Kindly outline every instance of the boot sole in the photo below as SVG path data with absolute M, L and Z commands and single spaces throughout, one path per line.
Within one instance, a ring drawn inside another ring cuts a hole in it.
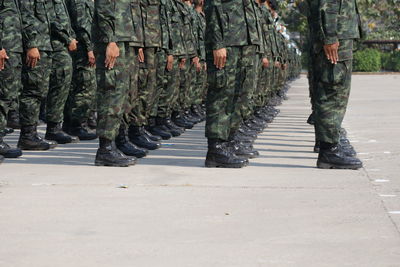
M 135 164 L 117 164 L 109 163 L 105 162 L 95 161 L 95 166 L 99 166 L 114 167 L 128 167 L 133 165 Z
M 335 164 L 321 162 L 317 162 L 317 167 L 321 169 L 348 169 L 355 170 L 359 169 L 363 167 L 361 163 L 361 165 L 333 165 Z
M 22 156 L 22 152 L 15 152 L 13 153 L 7 153 L 3 154 L 3 157 L 6 158 L 17 158 L 21 156 Z
M 46 151 L 51 149 L 54 147 L 48 146 L 50 147 L 45 149 L 41 148 L 27 147 L 16 146 L 19 148 L 19 149 L 27 151 Z
M 205 167 L 210 168 L 239 168 L 246 167 L 248 164 L 248 162 L 246 162 L 242 164 L 224 164 L 218 163 L 214 161 L 206 161 L 205 163 Z

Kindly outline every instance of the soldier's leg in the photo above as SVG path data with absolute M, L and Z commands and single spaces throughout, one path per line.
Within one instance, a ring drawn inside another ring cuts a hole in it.
M 135 54 L 129 46 L 129 43 L 119 42 L 117 44 L 120 50 L 120 55 L 117 59 L 116 63 L 112 69 L 105 68 L 105 59 L 107 44 L 101 44 L 97 43 L 94 50 L 96 57 L 97 96 L 98 105 L 98 120 L 97 133 L 99 137 L 99 148 L 96 155 L 95 166 L 127 166 L 135 164 L 134 158 L 127 157 L 118 151 L 113 144 L 118 133 L 124 112 L 126 112 L 126 101 L 130 88 L 130 70 L 135 59 Z
M 228 56 L 224 69 L 217 69 L 213 63 L 213 55 L 209 51 L 207 54 L 208 70 L 208 81 L 209 85 L 207 97 L 207 106 L 206 129 L 205 134 L 208 140 L 208 150 L 205 163 L 206 167 L 217 167 L 240 168 L 248 165 L 248 160 L 236 156 L 232 149 L 231 144 L 228 140 L 230 135 L 232 124 L 232 116 L 238 116 L 234 114 L 234 108 L 238 108 L 237 101 L 238 87 L 242 85 L 243 71 L 242 61 L 243 51 L 243 47 L 227 47 L 227 51 Z
M 38 124 L 40 108 L 42 99 L 46 97 L 48 92 L 52 63 L 51 52 L 40 52 L 40 59 L 35 67 L 33 68 L 23 65 L 22 72 L 22 77 L 23 89 L 20 98 L 20 107 L 19 111 L 20 115 L 21 132 L 18 144 L 18 147 L 24 150 L 46 150 L 56 145 L 45 141 L 37 134 L 37 124 Z
M 86 125 L 88 118 L 89 120 L 90 113 L 96 101 L 96 75 L 95 68 L 89 66 L 89 62 L 87 52 L 82 49 L 78 49 L 78 51 L 73 54 L 74 69 L 71 87 L 71 91 L 69 96 L 68 105 L 66 108 L 66 113 L 69 120 L 69 129 L 68 133 L 72 135 L 78 136 L 80 140 L 91 140 L 97 138 L 96 134 L 91 132 Z
M 320 143 L 320 148 L 317 166 L 321 168 L 340 168 L 357 169 L 363 166 L 361 161 L 349 155 L 345 148 L 339 145 L 340 132 L 341 126 L 347 107 L 351 84 L 352 60 L 353 40 L 340 40 L 339 57 L 340 61 L 336 64 L 331 64 L 327 59 L 322 49 L 318 54 L 316 59 L 318 72 L 316 72 L 315 103 L 315 124 L 316 136 Z
M 135 77 L 138 77 L 139 82 L 137 83 L 136 90 L 132 90 L 132 93 L 130 94 L 128 103 L 130 107 L 130 112 L 124 115 L 127 125 L 129 125 L 128 132 L 129 140 L 135 145 L 144 149 L 154 150 L 160 148 L 162 144 L 158 141 L 162 138 L 154 136 L 143 127 L 147 124 L 146 111 L 148 108 L 149 98 L 154 91 L 156 74 L 154 64 L 156 61 L 155 56 L 156 56 L 154 47 L 151 49 L 145 49 L 145 57 L 148 57 L 145 64 L 141 63 L 139 65 L 139 73 L 132 76 L 131 80 L 135 80 Z M 135 69 L 139 64 L 135 64 Z
M 50 77 L 49 91 L 47 96 L 46 107 L 46 120 L 47 122 L 46 139 L 55 141 L 62 144 L 74 142 L 78 141 L 78 138 L 69 136 L 69 135 L 62 131 L 62 124 L 64 116 L 64 109 L 70 90 L 73 70 L 71 57 L 68 51 L 66 49 L 61 51 L 54 51 L 52 54 L 52 71 Z
M 161 120 L 157 120 L 158 107 L 161 93 L 163 91 L 166 84 L 166 75 L 165 75 L 167 63 L 167 55 L 164 49 L 159 49 L 156 55 L 157 57 L 156 87 L 152 99 L 153 103 L 152 103 L 150 112 L 149 113 L 149 120 L 148 118 L 149 125 L 147 129 L 151 134 L 162 137 L 162 139 L 166 140 L 171 139 L 172 135 L 169 129 L 164 126 Z M 178 133 L 173 135 L 176 136 L 181 135 Z
M 7 116 L 10 105 L 13 100 L 14 93 L 12 92 L 18 91 L 21 86 L 21 78 L 22 57 L 20 53 L 7 52 L 8 58 L 5 63 L 5 67 L 0 73 L 0 157 L 11 158 L 15 158 L 21 156 L 22 154 L 21 150 L 17 148 L 11 148 L 8 144 L 3 141 L 3 137 L 5 134 L 5 129 L 7 121 Z

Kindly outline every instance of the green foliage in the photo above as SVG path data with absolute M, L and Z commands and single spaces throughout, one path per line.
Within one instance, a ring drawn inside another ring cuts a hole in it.
M 377 72 L 381 70 L 381 54 L 379 50 L 367 48 L 367 49 L 359 51 L 357 51 L 354 55 L 354 62 L 353 66 L 355 71 L 370 72 Z
M 400 71 L 400 51 L 395 51 L 393 52 L 383 52 L 381 55 L 382 63 L 382 67 L 384 70 L 391 71 Z

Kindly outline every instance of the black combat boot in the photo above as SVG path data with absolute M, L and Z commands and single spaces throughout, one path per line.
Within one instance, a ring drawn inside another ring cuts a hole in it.
M 246 135 L 245 135 L 242 133 L 238 131 L 236 131 L 230 140 L 235 140 L 244 142 L 249 143 L 254 143 L 255 139 L 256 138 Z
M 66 133 L 62 130 L 61 123 L 48 122 L 46 132 L 45 139 L 55 141 L 60 144 L 75 143 L 79 142 L 79 138 L 74 136 L 71 136 Z
M 4 160 L 4 158 L 1 154 L 0 157 L 0 165 Z
M 129 128 L 128 132 L 128 136 L 130 141 L 131 142 L 139 147 L 148 149 L 149 150 L 155 150 L 161 147 L 161 143 L 160 142 L 151 140 L 145 133 L 143 127 L 140 127 L 131 125 Z
M 8 114 L 7 123 L 7 127 L 14 129 L 20 129 L 19 114 L 17 111 L 9 111 Z
M 194 124 L 196 124 L 200 122 L 200 119 L 196 117 L 192 114 L 190 109 L 186 109 L 183 113 L 183 117 L 188 121 Z
M 48 142 L 38 135 L 36 127 L 36 125 L 31 125 L 33 126 L 21 126 L 21 131 L 17 147 L 23 150 L 47 150 L 51 148 L 57 147 L 57 143 L 52 141 Z
M 148 150 L 144 148 L 139 148 L 135 145 L 129 141 L 125 127 L 121 126 L 115 141 L 116 147 L 123 153 L 128 156 L 133 156 L 137 158 L 141 158 L 145 157 L 148 153 Z
M 21 149 L 17 148 L 13 148 L 8 145 L 8 144 L 4 142 L 3 137 L 0 136 L 0 155 L 1 155 L 5 158 L 17 158 L 21 156 L 22 154 L 22 153 Z
M 321 142 L 320 145 L 320 150 L 317 163 L 317 168 L 328 169 L 357 169 L 362 168 L 362 162 L 358 159 L 354 157 L 349 157 L 343 152 L 338 144 L 332 144 Z
M 192 115 L 198 118 L 199 120 L 199 122 L 201 122 L 205 120 L 205 115 L 201 110 L 199 105 L 192 105 L 191 110 Z
M 91 132 L 85 124 L 78 122 L 73 122 L 69 128 L 69 129 L 67 132 L 69 135 L 76 136 L 80 139 L 78 140 L 93 140 L 97 138 L 97 137 L 96 133 Z
M 147 127 L 147 131 L 154 135 L 159 136 L 164 140 L 170 140 L 168 139 L 172 138 L 172 134 L 163 126 L 156 123 L 156 118 L 150 118 L 149 121 L 149 126 Z
M 182 127 L 186 129 L 192 129 L 194 125 L 194 123 L 187 121 L 183 115 L 181 113 L 177 112 L 173 112 L 172 116 L 172 120 L 177 126 Z
M 234 154 L 229 146 L 229 143 L 216 139 L 218 140 L 209 139 L 208 150 L 205 163 L 205 167 L 211 167 L 234 168 L 240 168 L 244 167 L 248 165 L 248 160 L 237 156 Z
M 240 157 L 251 158 L 249 159 L 255 158 L 259 156 L 259 152 L 253 149 L 253 148 L 252 144 L 247 144 L 240 141 L 234 140 L 233 140 L 229 142 L 229 146 L 231 147 L 232 151 L 236 156 Z
M 100 138 L 99 143 L 100 141 L 100 145 L 98 150 L 97 151 L 95 161 L 95 165 L 98 166 L 124 167 L 127 167 L 136 164 L 136 159 L 133 157 L 128 157 L 124 155 L 119 151 L 117 149 L 111 140 L 104 138 Z
M 254 139 L 254 140 L 257 139 L 257 132 L 253 130 L 252 130 L 246 126 L 247 125 L 242 124 L 237 131 L 242 134 L 250 137 Z
M 11 128 L 6 127 L 4 130 L 4 134 L 7 135 L 11 134 L 15 131 L 13 130 L 15 129 Z
M 260 119 L 261 119 L 267 123 L 271 123 L 273 120 L 273 116 L 268 115 L 268 114 L 261 109 L 259 110 L 258 110 L 254 112 L 254 116 Z
M 185 132 L 185 129 L 177 126 L 168 118 L 161 118 L 157 117 L 156 122 L 157 125 L 161 127 L 165 130 L 169 132 L 172 136 L 176 137 L 181 135 L 181 134 Z
M 258 118 L 254 116 L 250 119 L 251 122 L 257 126 L 258 126 L 263 129 L 265 129 L 267 126 L 267 122 L 260 118 Z
M 249 120 L 247 120 L 242 123 L 248 127 L 248 128 L 257 132 L 257 133 L 261 133 L 263 131 L 263 127 L 259 126 L 255 124 Z

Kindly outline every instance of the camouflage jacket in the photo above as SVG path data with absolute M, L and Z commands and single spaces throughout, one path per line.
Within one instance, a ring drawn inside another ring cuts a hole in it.
M 141 5 L 142 15 L 144 34 L 144 47 L 161 47 L 161 35 L 160 12 L 160 0 L 140 0 Z
M 197 40 L 196 39 L 194 28 L 194 20 L 195 18 L 191 7 L 186 4 L 182 2 L 177 2 L 177 6 L 179 10 L 183 23 L 182 28 L 182 35 L 186 51 L 187 56 L 190 57 L 194 57 L 197 55 L 196 44 Z
M 75 34 L 71 26 L 71 22 L 67 8 L 64 0 L 52 0 L 54 9 L 54 16 L 51 20 L 51 40 L 54 51 L 59 51 L 65 49 L 75 37 Z
M 72 27 L 76 34 L 79 46 L 83 47 L 87 52 L 93 51 L 92 36 L 91 37 L 94 12 L 94 0 L 66 0 L 66 2 L 71 19 Z
M 252 0 L 205 0 L 205 11 L 207 24 L 206 33 L 206 48 L 213 50 L 231 46 L 260 45 L 259 32 L 255 11 L 255 2 Z
M 53 51 L 53 49 L 50 37 L 51 27 L 51 20 L 55 17 L 53 4 L 51 0 L 19 0 L 20 12 L 21 10 L 22 25 L 23 29 L 22 30 L 23 44 L 25 49 L 32 48 L 37 48 L 42 51 Z
M 17 52 L 23 52 L 22 39 L 22 26 L 21 17 L 17 0 L 0 0 L 0 50 L 4 48 L 8 51 Z
M 167 5 L 168 20 L 170 24 L 169 28 L 170 32 L 170 36 L 169 49 L 168 54 L 176 56 L 179 58 L 182 58 L 186 56 L 186 50 L 184 42 L 183 31 L 183 20 L 181 16 L 180 10 L 177 5 L 183 4 L 178 0 L 168 0 Z
M 200 59 L 200 60 L 205 61 L 206 59 L 205 40 L 205 36 L 206 22 L 204 13 L 195 11 L 196 13 L 196 17 L 197 17 L 196 21 L 197 37 L 197 53 Z
M 266 40 L 266 45 L 267 45 L 266 49 L 266 53 L 268 57 L 275 58 L 279 56 L 279 54 L 276 41 L 275 32 L 275 28 L 273 19 L 270 11 L 267 6 L 263 5 L 261 8 L 263 17 L 265 22 L 264 27 L 264 31 L 267 31 Z
M 357 4 L 357 0 L 320 0 L 320 6 L 319 8 L 321 20 L 320 21 L 322 27 L 324 43 L 327 44 L 331 44 L 335 43 L 340 39 L 356 39 L 360 38 L 361 34 L 361 22 Z
M 144 43 L 143 30 L 140 5 L 138 0 L 95 0 L 95 7 L 93 31 L 93 41 L 101 43 L 120 42 L 130 42 L 132 46 L 143 47 Z
M 167 51 L 170 49 L 170 34 L 171 36 L 170 29 L 170 19 L 168 10 L 169 0 L 161 0 L 160 3 L 160 19 L 161 39 L 161 48 Z

